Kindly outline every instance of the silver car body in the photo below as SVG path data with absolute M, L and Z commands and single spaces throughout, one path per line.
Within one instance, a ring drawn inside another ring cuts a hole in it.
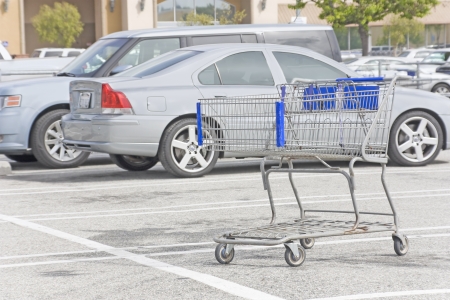
M 166 128 L 176 120 L 195 116 L 196 101 L 200 98 L 211 98 L 225 96 L 233 96 L 267 94 L 277 94 L 276 85 L 286 83 L 286 79 L 272 51 L 279 51 L 304 55 L 323 62 L 353 77 L 358 77 L 358 74 L 337 62 L 307 49 L 287 46 L 256 44 L 228 44 L 224 45 L 210 45 L 190 47 L 181 50 L 203 51 L 203 53 L 149 76 L 141 78 L 133 77 L 114 77 L 71 82 L 71 113 L 63 117 L 62 124 L 65 138 L 64 142 L 71 147 L 78 149 L 124 155 L 157 156 L 161 138 Z M 212 64 L 230 55 L 249 51 L 262 51 L 270 68 L 275 84 L 274 86 L 214 85 L 202 85 L 198 78 L 199 73 Z M 430 112 L 440 121 L 445 132 L 444 150 L 450 147 L 450 102 L 447 98 L 431 93 L 411 89 L 397 88 L 396 93 L 392 121 L 406 111 L 418 109 Z M 101 113 L 101 91 L 102 83 L 108 83 L 112 89 L 124 93 L 131 103 L 135 115 L 110 115 Z M 92 92 L 93 103 L 90 109 L 80 109 L 78 101 L 82 92 Z M 225 153 L 225 157 L 233 157 L 234 153 Z

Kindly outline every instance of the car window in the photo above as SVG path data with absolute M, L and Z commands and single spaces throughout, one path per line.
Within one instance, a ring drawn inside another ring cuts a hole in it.
M 293 53 L 279 52 L 273 52 L 273 53 L 281 68 L 288 83 L 293 82 L 294 78 L 313 79 L 317 80 L 330 79 L 334 79 L 338 78 L 347 77 L 345 73 L 325 63 L 307 56 Z
M 60 73 L 69 73 L 75 75 L 75 76 L 88 77 L 92 76 L 92 73 L 99 69 L 103 64 L 107 61 L 129 40 L 127 39 L 101 39 L 92 45 L 85 51 L 82 53 L 64 68 Z
M 3 57 L 1 53 L 0 54 L 0 59 L 3 60 Z
M 180 38 L 162 38 L 160 39 L 154 39 L 144 40 L 140 42 L 136 45 L 120 60 L 116 66 L 120 66 L 124 65 L 135 66 L 147 61 L 160 55 L 180 48 Z
M 213 64 L 201 72 L 198 77 L 199 81 L 204 85 L 220 85 L 221 83 L 217 70 L 216 64 Z
M 442 62 L 447 61 L 450 55 L 450 52 L 434 52 L 427 56 L 422 62 Z
M 409 51 L 405 51 L 403 52 L 398 56 L 401 57 L 406 57 L 411 53 Z M 417 57 L 417 53 L 416 56 L 414 57 Z
M 259 51 L 252 51 L 250 52 L 245 52 L 231 55 L 215 63 L 217 67 L 221 84 L 226 85 L 257 85 L 272 86 L 275 84 L 269 67 L 263 53 Z M 206 73 L 202 74 L 203 82 L 217 82 L 214 73 L 210 73 L 209 79 L 206 78 Z
M 69 53 L 68 51 L 67 57 L 75 57 L 79 55 L 80 53 L 80 51 L 70 51 Z
M 257 43 L 257 38 L 255 34 L 244 34 L 240 37 L 242 38 L 242 43 Z
M 431 53 L 427 51 L 423 51 L 421 52 L 417 52 L 415 56 L 413 57 L 418 58 L 423 58 L 429 55 Z
M 304 47 L 319 53 L 328 57 L 333 58 L 331 46 L 326 33 L 324 30 L 306 30 L 304 31 L 298 31 L 276 32 L 265 32 L 264 35 L 266 43 Z
M 41 51 L 33 51 L 33 52 L 30 57 L 33 58 L 38 58 L 40 55 Z
M 182 50 L 178 51 L 173 51 L 162 55 L 150 60 L 145 63 L 120 73 L 116 76 L 133 77 L 143 77 L 151 75 L 168 68 L 203 52 L 198 51 L 189 51 Z
M 62 51 L 47 51 L 44 56 L 45 57 L 58 57 L 62 56 Z
M 232 43 L 241 43 L 241 36 L 239 35 L 220 35 L 218 36 L 193 36 L 192 39 L 192 43 L 194 46 L 197 45 L 213 44 Z

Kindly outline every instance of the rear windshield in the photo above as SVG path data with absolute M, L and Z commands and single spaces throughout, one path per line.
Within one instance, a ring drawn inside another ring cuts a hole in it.
M 333 59 L 333 55 L 330 43 L 327 36 L 326 32 L 323 30 L 312 30 L 306 31 L 297 31 L 275 32 L 265 32 L 264 34 L 265 42 L 269 44 L 289 45 L 294 46 L 304 47 L 319 53 Z
M 181 50 L 177 51 L 174 51 L 164 54 L 135 67 L 120 73 L 115 76 L 123 77 L 143 77 L 151 75 L 168 68 L 183 61 L 203 52 L 198 51 L 188 51 Z
M 34 51 L 31 55 L 32 58 L 38 58 L 40 55 L 41 51 Z

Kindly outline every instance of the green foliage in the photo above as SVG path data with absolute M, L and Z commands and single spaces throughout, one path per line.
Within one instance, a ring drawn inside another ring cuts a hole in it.
M 353 27 L 348 28 L 344 27 L 339 27 L 341 28 L 335 28 L 334 30 L 341 50 L 348 50 L 348 32 L 350 29 L 350 49 L 360 49 L 362 48 L 361 41 L 359 38 L 359 34 L 357 28 Z
M 242 22 L 242 21 L 247 15 L 245 11 L 245 10 L 240 11 L 236 11 L 233 15 L 231 10 L 226 10 L 222 12 L 219 18 L 219 22 L 221 25 L 234 24 L 238 24 Z
M 308 2 L 313 3 L 322 10 L 319 17 L 325 20 L 336 28 L 351 24 L 357 24 L 363 47 L 363 55 L 367 55 L 368 49 L 368 26 L 370 22 L 378 21 L 384 19 L 387 15 L 392 13 L 397 15 L 401 18 L 411 19 L 415 17 L 422 17 L 429 13 L 431 8 L 438 4 L 439 0 L 355 0 L 351 1 L 339 0 L 312 0 L 304 1 L 297 0 L 296 5 L 288 5 L 292 9 L 303 9 Z
M 185 18 L 185 22 L 184 22 L 186 26 L 206 25 L 212 25 L 214 20 L 214 19 L 211 15 L 199 13 L 195 14 L 196 13 L 192 12 L 188 14 L 187 14 Z
M 37 30 L 40 40 L 51 42 L 63 47 L 71 47 L 76 40 L 77 37 L 82 33 L 84 24 L 80 20 L 80 15 L 76 6 L 70 4 L 65 2 L 59 3 L 55 1 L 53 9 L 47 5 L 42 5 L 38 14 L 32 20 L 33 27 Z
M 409 33 L 410 44 L 418 44 L 423 42 L 424 25 L 415 19 L 410 19 L 402 18 L 398 16 L 392 16 L 389 21 L 389 25 L 383 26 L 383 35 L 377 44 L 388 44 L 390 35 L 390 44 L 396 48 L 396 49 L 407 44 L 407 36 Z

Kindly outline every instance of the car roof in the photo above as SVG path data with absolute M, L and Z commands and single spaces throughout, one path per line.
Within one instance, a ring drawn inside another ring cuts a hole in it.
M 248 43 L 228 43 L 224 44 L 209 44 L 193 46 L 178 49 L 175 51 L 186 51 L 188 50 L 206 52 L 220 50 L 226 51 L 233 50 L 231 51 L 238 50 L 247 50 L 280 49 L 296 51 L 300 50 L 315 53 L 317 53 L 309 49 L 303 47 L 283 45 L 276 44 Z
M 48 50 L 53 51 L 57 51 L 72 50 L 70 51 L 74 50 L 78 51 L 81 50 L 85 50 L 81 48 L 37 48 L 39 49 L 34 49 L 34 51 L 46 51 Z
M 101 39 L 118 38 L 134 38 L 160 36 L 179 36 L 195 34 L 202 34 L 239 33 L 267 31 L 273 31 L 310 30 L 332 30 L 332 27 L 327 25 L 294 24 L 248 24 L 244 25 L 227 25 L 205 26 L 186 26 L 171 28 L 157 28 L 123 31 L 110 34 Z

